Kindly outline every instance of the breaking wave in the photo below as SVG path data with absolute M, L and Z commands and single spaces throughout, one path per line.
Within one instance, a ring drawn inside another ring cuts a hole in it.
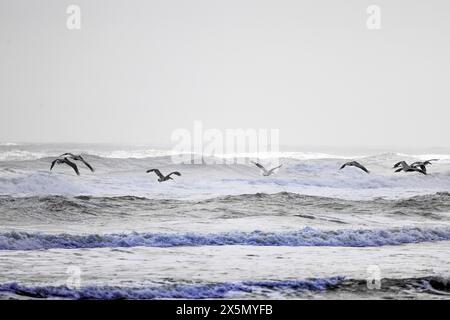
M 325 293 L 329 291 L 340 292 L 368 292 L 373 294 L 394 292 L 397 296 L 399 292 L 411 293 L 415 291 L 441 296 L 450 294 L 450 282 L 448 278 L 435 276 L 416 278 L 394 279 L 381 279 L 380 290 L 369 290 L 366 280 L 346 279 L 340 275 L 336 277 L 299 280 L 257 281 L 251 281 L 199 284 L 178 284 L 131 287 L 107 286 L 85 286 L 78 288 L 72 288 L 65 286 L 30 286 L 13 283 L 0 284 L 0 294 L 24 296 L 29 298 L 50 299 L 85 299 L 100 300 L 135 299 L 214 299 L 240 297 L 244 295 L 270 297 L 271 293 L 282 292 L 294 298 L 310 293 Z
M 60 248 L 64 249 L 87 248 L 118 247 L 134 247 L 138 246 L 155 247 L 202 246 L 242 245 L 253 246 L 328 246 L 351 247 L 372 247 L 413 243 L 450 240 L 450 227 L 428 229 L 424 228 L 401 228 L 386 230 L 372 230 L 368 229 L 350 230 L 320 230 L 307 227 L 299 231 L 287 232 L 264 232 L 260 231 L 246 232 L 232 232 L 212 234 L 186 233 L 182 234 L 172 233 L 149 233 L 107 234 L 103 235 L 95 234 L 86 235 L 29 233 L 21 232 L 13 232 L 0 234 L 0 250 L 22 250 L 53 249 Z
M 283 191 L 303 194 L 328 196 L 336 198 L 357 199 L 370 199 L 383 196 L 402 198 L 416 194 L 426 194 L 450 190 L 450 156 L 446 155 L 406 155 L 397 153 L 389 153 L 357 157 L 372 171 L 369 175 L 356 168 L 339 169 L 343 162 L 356 157 L 306 152 L 281 152 L 258 160 L 264 165 L 269 167 L 280 161 L 283 165 L 275 175 L 268 177 L 262 177 L 259 170 L 249 161 L 256 160 L 256 155 L 235 155 L 234 161 L 224 164 L 223 160 L 228 157 L 205 157 L 205 164 L 180 164 L 173 161 L 173 150 L 160 150 L 143 147 L 116 148 L 105 146 L 85 146 L 22 145 L 0 147 L 0 195 L 26 196 L 55 195 L 73 196 L 86 195 L 99 197 L 116 196 L 134 196 L 151 198 L 194 199 L 203 199 L 226 195 L 257 193 L 275 193 Z M 95 174 L 80 165 L 81 176 L 77 176 L 69 166 L 57 166 L 50 172 L 50 162 L 57 156 L 66 150 L 83 154 L 84 158 L 96 169 Z M 439 156 L 439 160 L 428 167 L 429 175 L 413 173 L 393 173 L 392 165 L 400 160 L 411 162 L 432 156 Z M 179 171 L 183 174 L 175 180 L 159 184 L 153 176 L 145 173 L 151 167 L 163 170 Z
M 26 286 L 15 283 L 0 284 L 0 292 L 5 293 L 9 293 L 36 298 L 57 298 L 80 299 L 100 299 L 104 300 L 121 299 L 193 299 L 220 298 L 225 298 L 229 296 L 233 293 L 251 293 L 258 290 L 265 289 L 287 289 L 305 291 L 322 291 L 334 287 L 343 281 L 344 277 L 332 277 L 334 278 L 299 280 L 275 281 L 250 281 L 229 283 L 207 284 L 182 284 L 129 288 L 105 286 L 87 286 L 79 289 L 69 288 L 66 286 Z

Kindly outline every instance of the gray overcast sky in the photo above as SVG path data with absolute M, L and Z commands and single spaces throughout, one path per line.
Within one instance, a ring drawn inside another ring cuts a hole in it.
M 202 120 L 205 128 L 280 128 L 281 145 L 309 145 L 394 147 L 400 145 L 428 147 L 450 147 L 449 103 L 450 57 L 450 0 L 373 1 L 353 0 L 157 0 L 87 0 L 83 1 L 31 0 L 0 0 L 0 141 L 53 142 L 116 142 L 169 144 L 172 131 L 177 128 L 192 128 L 194 120 Z M 71 31 L 66 28 L 66 9 L 71 3 L 81 6 L 81 30 Z M 381 7 L 381 30 L 367 30 L 367 7 L 373 3 Z

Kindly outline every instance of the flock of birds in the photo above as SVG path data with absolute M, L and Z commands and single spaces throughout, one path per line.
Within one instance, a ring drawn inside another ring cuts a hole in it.
M 429 159 L 431 160 L 422 161 L 418 161 L 411 164 L 409 164 L 405 161 L 401 161 L 396 163 L 393 167 L 393 169 L 397 169 L 393 172 L 402 172 L 400 171 L 409 172 L 419 172 L 425 175 L 427 174 L 427 166 L 432 164 L 433 161 L 437 161 L 440 159 Z M 369 173 L 369 170 L 358 162 L 356 161 L 352 161 L 346 163 L 342 165 L 340 169 L 342 169 L 346 167 L 347 166 L 353 166 L 358 168 L 366 172 L 367 173 Z
M 82 163 L 93 172 L 96 170 L 80 155 L 76 155 L 71 153 L 64 153 L 54 160 L 52 161 L 50 169 L 51 171 L 55 165 L 64 164 L 70 166 L 74 170 L 77 175 L 81 175 L 75 161 L 78 161 Z M 400 161 L 393 166 L 394 172 L 417 172 L 427 175 L 427 166 L 432 164 L 433 161 L 437 161 L 440 159 L 431 159 L 424 161 L 419 161 L 409 164 L 405 161 Z M 159 169 L 150 169 L 145 172 L 147 173 L 154 172 L 158 178 L 158 182 L 163 182 L 169 180 L 173 180 L 172 175 L 181 176 L 181 173 L 177 171 L 172 172 L 167 175 L 162 174 Z M 263 176 L 269 176 L 275 173 L 277 169 L 281 168 L 282 164 L 279 165 L 268 170 L 264 166 L 257 162 L 251 161 L 253 164 L 261 170 Z M 340 170 L 352 166 L 360 169 L 367 173 L 371 173 L 368 169 L 357 161 L 351 161 L 343 164 L 340 168 Z
M 50 171 L 52 170 L 55 165 L 64 164 L 68 165 L 74 170 L 77 175 L 81 175 L 80 174 L 78 167 L 74 161 L 78 161 L 82 162 L 85 166 L 89 168 L 92 173 L 96 170 L 80 155 L 75 155 L 71 153 L 64 153 L 54 160 L 53 160 L 51 164 Z M 181 173 L 177 171 L 172 172 L 167 175 L 163 175 L 159 169 L 150 169 L 146 171 L 147 173 L 154 172 L 158 177 L 158 182 L 163 182 L 169 180 L 173 180 L 172 175 L 181 176 Z

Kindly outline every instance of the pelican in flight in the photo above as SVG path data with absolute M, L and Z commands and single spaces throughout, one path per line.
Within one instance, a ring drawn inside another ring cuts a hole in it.
M 393 168 L 397 170 L 395 170 L 396 173 L 401 171 L 408 172 L 419 172 L 425 175 L 427 174 L 426 172 L 426 168 L 425 170 L 420 167 L 416 166 L 408 165 L 405 161 L 401 161 L 397 163 L 396 163 Z M 426 167 L 424 166 L 423 166 L 424 168 Z
M 269 176 L 273 174 L 275 170 L 279 169 L 281 166 L 282 168 L 282 164 L 269 170 L 268 170 L 263 166 L 259 163 L 251 161 L 254 165 L 255 165 L 260 169 L 262 170 L 262 175 L 265 176 Z
M 154 172 L 158 176 L 158 180 L 159 182 L 163 182 L 168 180 L 172 180 L 174 179 L 170 176 L 173 175 L 182 176 L 180 175 L 182 174 L 177 171 L 173 172 L 165 176 L 159 171 L 161 170 L 155 169 L 150 169 L 146 171 L 147 173 Z
M 348 162 L 344 164 L 340 167 L 340 171 L 341 170 L 347 166 L 353 166 L 358 168 L 366 172 L 367 173 L 369 173 L 369 170 L 359 163 L 360 162 L 355 161 L 352 161 Z
M 57 164 L 64 164 L 68 165 L 73 168 L 77 175 L 80 175 L 77 165 L 69 160 L 65 157 L 63 159 L 59 159 L 59 158 L 54 160 L 51 164 L 50 171 L 52 170 L 56 163 Z
M 410 166 L 413 167 L 420 168 L 425 172 L 427 171 L 426 166 L 432 164 L 432 161 L 437 161 L 440 159 L 429 159 L 431 160 L 421 161 L 417 161 L 411 164 Z
M 66 157 L 66 156 L 70 158 L 71 160 L 80 161 L 93 172 L 95 171 L 91 165 L 87 162 L 84 159 L 81 155 L 75 155 L 71 153 L 65 153 L 59 156 L 60 157 Z

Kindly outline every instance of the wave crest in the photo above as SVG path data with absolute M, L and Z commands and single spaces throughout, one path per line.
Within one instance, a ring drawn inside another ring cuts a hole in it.
M 443 241 L 450 240 L 450 227 L 429 229 L 417 228 L 402 228 L 383 230 L 362 229 L 358 230 L 320 230 L 307 227 L 301 230 L 290 232 L 263 232 L 259 231 L 247 232 L 233 232 L 213 234 L 183 233 L 185 234 L 154 233 L 107 234 L 103 235 L 96 234 L 84 235 L 58 234 L 54 235 L 49 234 L 14 232 L 0 234 L 0 250 L 28 250 L 61 248 L 65 249 L 86 248 L 117 247 L 134 247 L 138 246 L 157 247 L 203 246 L 243 245 L 254 246 L 336 246 L 359 247 L 372 247 L 390 245 L 396 245 L 434 241 Z
M 342 275 L 328 278 L 317 278 L 301 280 L 281 280 L 229 282 L 202 284 L 176 284 L 133 287 L 103 286 L 85 286 L 78 288 L 70 288 L 66 286 L 28 286 L 15 283 L 8 283 L 0 284 L 0 293 L 24 296 L 33 298 L 91 299 L 113 300 L 122 299 L 217 299 L 261 295 L 267 298 L 273 292 L 281 292 L 290 297 L 301 297 L 306 294 L 311 293 L 345 292 L 352 293 L 368 292 L 374 294 L 380 293 L 383 295 L 390 292 L 398 296 L 399 292 L 409 293 L 414 292 L 422 292 L 441 296 L 450 294 L 450 280 L 445 277 L 433 276 L 417 278 L 391 279 L 381 279 L 381 288 L 375 291 L 368 289 L 366 280 L 352 279 L 346 279 Z
M 79 299 L 105 299 L 109 300 L 120 299 L 190 299 L 225 298 L 234 293 L 251 293 L 263 289 L 287 289 L 303 291 L 322 291 L 334 287 L 343 281 L 344 277 L 332 277 L 334 278 L 298 280 L 274 281 L 250 281 L 230 283 L 204 284 L 178 284 L 167 286 L 157 286 L 130 288 L 126 288 L 106 286 L 88 286 L 77 289 L 72 289 L 65 286 L 26 286 L 15 283 L 8 283 L 0 285 L 0 292 L 21 295 L 36 298 L 56 298 Z

